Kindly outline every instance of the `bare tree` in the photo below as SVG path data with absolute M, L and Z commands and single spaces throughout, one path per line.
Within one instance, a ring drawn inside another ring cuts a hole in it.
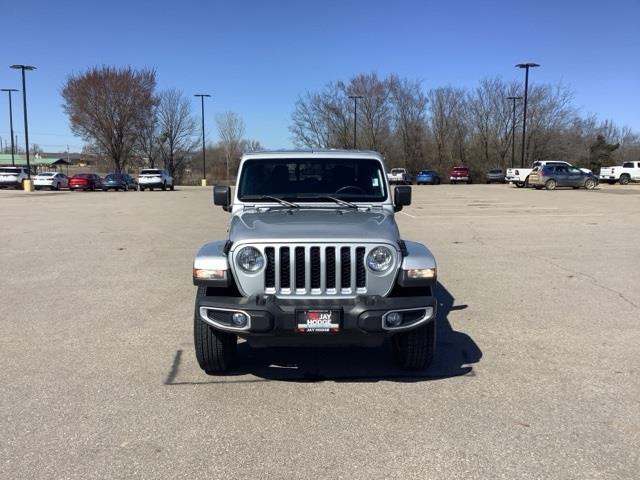
M 402 79 L 394 75 L 387 80 L 387 84 L 390 91 L 390 99 L 392 106 L 393 129 L 401 145 L 401 155 L 408 167 L 414 170 L 419 169 L 425 158 L 424 145 L 424 140 L 427 135 L 426 128 L 426 110 L 428 102 L 426 95 L 422 91 L 420 83 Z
M 137 149 L 140 155 L 146 160 L 146 164 L 151 168 L 155 168 L 157 159 L 160 155 L 160 149 L 158 129 L 158 115 L 157 106 L 154 106 L 149 112 L 147 118 L 144 119 L 138 139 L 137 145 Z
M 184 162 L 197 145 L 197 130 L 196 123 L 191 113 L 191 102 L 182 92 L 176 89 L 169 89 L 159 93 L 159 102 L 157 110 L 158 126 L 158 148 L 165 167 L 174 176 L 179 176 Z
M 136 70 L 131 67 L 116 67 L 104 66 L 91 68 L 81 74 L 69 76 L 61 92 L 64 102 L 63 107 L 69 117 L 73 133 L 96 145 L 111 158 L 116 171 L 122 171 L 137 141 L 143 124 L 155 102 L 153 93 L 156 85 L 156 75 L 153 69 Z
M 467 163 L 476 175 L 493 166 L 506 166 L 512 143 L 512 104 L 506 97 L 523 95 L 521 82 L 506 82 L 498 78 L 486 78 L 474 89 L 457 88 L 452 86 L 436 87 L 425 92 L 420 83 L 391 75 L 382 80 L 374 74 L 355 75 L 347 81 L 330 83 L 317 92 L 309 92 L 299 97 L 295 104 L 290 129 L 295 144 L 312 148 L 351 148 L 353 140 L 353 103 L 347 96 L 354 93 L 363 96 L 358 105 L 358 147 L 378 150 L 384 154 L 389 166 L 405 166 L 415 170 L 429 167 L 444 170 L 457 163 Z M 595 116 L 581 116 L 574 105 L 572 91 L 564 85 L 535 84 L 530 86 L 526 145 L 527 163 L 540 159 L 563 159 L 586 166 L 592 164 L 596 157 L 603 161 L 620 161 L 640 156 L 640 135 L 611 121 L 599 122 Z M 516 127 L 522 117 L 522 102 L 516 105 Z M 618 149 L 608 148 L 620 144 Z
M 229 173 L 232 160 L 236 160 L 241 155 L 245 130 L 244 122 L 238 114 L 234 112 L 227 111 L 223 113 L 216 115 L 216 121 L 219 138 L 219 142 L 225 152 L 226 168 L 226 176 L 228 182 L 230 178 Z

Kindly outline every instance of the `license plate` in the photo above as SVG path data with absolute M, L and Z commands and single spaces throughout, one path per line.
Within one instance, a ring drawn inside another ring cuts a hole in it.
M 334 333 L 339 331 L 340 327 L 341 310 L 305 310 L 297 312 L 297 331 L 300 333 Z

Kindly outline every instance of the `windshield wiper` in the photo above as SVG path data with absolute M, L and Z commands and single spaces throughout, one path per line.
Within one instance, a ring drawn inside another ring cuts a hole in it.
M 318 200 L 325 199 L 330 200 L 342 206 L 358 209 L 359 208 L 357 204 L 349 202 L 339 198 L 327 195 L 317 195 L 319 196 L 301 197 L 301 198 Z
M 278 197 L 266 195 L 257 195 L 253 196 L 247 196 L 243 198 L 250 200 L 254 199 L 275 201 L 286 207 L 291 208 L 297 208 L 301 207 L 297 204 L 290 202 Z

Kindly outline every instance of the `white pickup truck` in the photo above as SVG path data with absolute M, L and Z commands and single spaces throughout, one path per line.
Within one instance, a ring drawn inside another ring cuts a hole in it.
M 411 185 L 413 182 L 413 177 L 411 173 L 405 168 L 392 168 L 390 172 L 387 175 L 388 181 L 391 185 L 395 184 L 404 185 Z
M 534 168 L 546 165 L 555 165 L 574 166 L 569 163 L 564 161 L 550 160 L 544 161 L 535 161 L 531 168 L 508 168 L 506 173 L 505 180 L 506 182 L 515 184 L 517 188 L 528 187 L 529 176 L 532 172 Z M 592 171 L 581 167 L 580 170 L 586 173 L 592 173 Z
M 599 180 L 602 182 L 607 182 L 611 184 L 618 182 L 622 185 L 626 185 L 632 181 L 636 182 L 640 181 L 640 161 L 631 161 L 625 162 L 621 166 L 601 167 L 599 175 Z

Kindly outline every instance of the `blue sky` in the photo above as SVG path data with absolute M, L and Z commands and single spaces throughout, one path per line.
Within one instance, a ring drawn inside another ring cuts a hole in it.
M 390 73 L 423 81 L 425 88 L 442 85 L 473 86 L 483 77 L 498 76 L 508 80 L 524 77 L 514 64 L 531 60 L 543 66 L 532 71 L 533 82 L 563 82 L 575 90 L 575 102 L 583 113 L 594 113 L 640 131 L 640 4 L 639 0 L 585 1 L 351 1 L 326 0 L 318 1 L 164 1 L 42 1 L 22 0 L 2 3 L 2 58 L 7 67 L 0 67 L 0 88 L 20 88 L 19 72 L 7 68 L 12 63 L 29 63 L 39 68 L 28 75 L 30 141 L 48 150 L 80 149 L 83 141 L 71 136 L 59 93 L 67 75 L 95 64 L 146 66 L 157 68 L 159 88 L 176 87 L 188 94 L 206 92 L 213 95 L 206 108 L 208 139 L 215 141 L 214 113 L 229 110 L 238 112 L 245 119 L 247 136 L 261 141 L 267 148 L 290 147 L 289 121 L 295 99 L 307 90 L 317 90 L 330 81 L 372 71 L 384 76 Z M 0 137 L 8 139 L 8 118 L 6 94 L 0 98 Z M 14 102 L 14 126 L 23 145 L 22 109 L 19 96 Z

